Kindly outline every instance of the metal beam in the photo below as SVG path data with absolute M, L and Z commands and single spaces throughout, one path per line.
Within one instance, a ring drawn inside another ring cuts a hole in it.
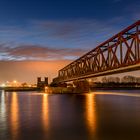
M 69 81 L 77 79 L 79 79 L 91 77 L 95 77 L 115 73 L 130 71 L 140 68 L 136 66 L 139 65 L 140 61 L 140 37 L 139 39 L 140 34 L 140 30 L 139 28 L 140 24 L 140 20 L 125 29 L 106 41 L 102 43 L 96 47 L 92 50 L 73 62 L 68 65 L 59 71 L 59 73 L 58 77 L 60 82 Z M 129 67 L 133 66 L 133 68 Z

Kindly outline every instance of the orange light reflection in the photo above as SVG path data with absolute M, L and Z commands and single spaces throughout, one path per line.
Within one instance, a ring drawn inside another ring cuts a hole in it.
M 11 109 L 11 129 L 13 137 L 13 139 L 16 139 L 17 137 L 19 125 L 19 116 L 18 115 L 19 111 L 18 102 L 17 93 L 15 92 L 12 93 Z
M 43 98 L 42 107 L 42 115 L 43 127 L 44 131 L 47 131 L 49 126 L 49 117 L 48 112 L 49 114 L 48 109 L 48 94 L 43 94 Z
M 88 129 L 91 135 L 92 135 L 96 133 L 96 117 L 95 102 L 95 95 L 93 94 L 88 94 L 86 97 L 86 117 Z

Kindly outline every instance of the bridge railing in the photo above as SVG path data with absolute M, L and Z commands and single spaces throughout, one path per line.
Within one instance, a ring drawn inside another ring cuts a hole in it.
M 106 74 L 110 71 L 112 70 L 121 68 L 133 65 L 138 64 L 140 63 L 140 20 L 125 29 L 106 41 L 101 44 L 95 48 L 78 59 L 74 61 L 62 69 L 60 70 L 58 75 L 59 81 L 69 81 L 75 79 L 81 79 L 87 77 L 91 77 Z

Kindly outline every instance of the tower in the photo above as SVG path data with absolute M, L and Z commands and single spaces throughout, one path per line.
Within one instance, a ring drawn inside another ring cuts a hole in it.
M 44 81 L 41 81 L 41 77 L 38 77 L 37 80 L 37 87 L 40 88 L 45 88 L 43 87 L 48 86 L 48 77 L 44 77 Z

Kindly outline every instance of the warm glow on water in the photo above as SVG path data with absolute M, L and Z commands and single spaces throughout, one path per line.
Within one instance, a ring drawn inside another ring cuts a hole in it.
M 48 130 L 49 126 L 49 114 L 48 101 L 48 94 L 43 94 L 42 98 L 43 96 L 42 107 L 42 119 L 43 123 L 42 121 L 43 125 L 43 128 L 45 132 Z
M 140 99 L 139 97 L 140 91 L 104 91 L 81 94 L 49 94 L 33 92 L 6 92 L 0 91 L 0 140 L 50 140 L 138 140 L 140 136 L 139 129 L 140 131 Z
M 88 94 L 86 97 L 86 113 L 87 125 L 89 128 L 90 133 L 91 135 L 95 134 L 96 130 L 96 116 L 95 112 L 96 114 L 95 101 L 95 95 L 93 94 Z
M 5 122 L 6 120 L 5 121 L 6 109 L 6 104 L 5 101 L 6 103 L 5 98 L 4 90 L 1 95 L 1 99 L 0 112 L 2 121 Z
M 93 92 L 93 94 L 97 95 L 101 94 L 102 95 L 108 95 L 121 96 L 135 97 L 140 97 L 140 93 L 134 93 L 136 92 L 132 90 L 133 93 L 121 92 L 119 92 L 119 93 L 115 91 L 111 92 L 110 91 L 106 92 L 105 91 L 99 92 Z
M 6 110 L 7 112 L 6 107 L 6 99 L 4 91 L 1 92 L 0 103 L 0 127 L 3 127 L 2 131 L 0 128 L 0 139 L 3 139 L 5 136 L 5 131 L 7 128 L 7 121 L 5 115 L 6 117 Z
M 18 97 L 16 96 L 18 96 L 16 92 L 11 93 L 12 97 L 11 98 L 11 111 L 10 109 L 11 114 L 10 117 L 11 131 L 13 138 L 14 139 L 16 139 L 18 134 L 19 128 L 19 110 L 18 101 Z

